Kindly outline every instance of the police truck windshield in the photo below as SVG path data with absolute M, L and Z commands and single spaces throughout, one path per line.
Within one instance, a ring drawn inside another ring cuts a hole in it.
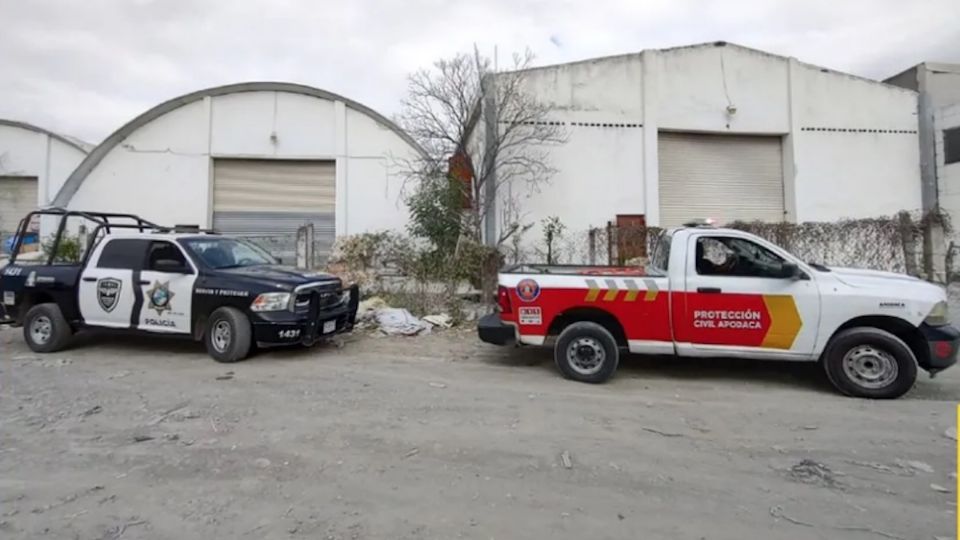
M 214 269 L 222 269 L 272 264 L 276 262 L 272 257 L 261 248 L 253 244 L 241 240 L 229 238 L 204 237 L 184 240 L 184 243 L 191 252 L 208 266 Z

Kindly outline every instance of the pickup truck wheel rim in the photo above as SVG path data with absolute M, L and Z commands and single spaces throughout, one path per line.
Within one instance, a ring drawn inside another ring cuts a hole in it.
M 39 316 L 34 318 L 30 326 L 30 333 L 34 342 L 40 345 L 44 345 L 50 340 L 52 333 L 52 323 L 49 317 L 45 316 Z
M 843 358 L 842 365 L 846 375 L 859 386 L 869 389 L 878 389 L 886 387 L 895 381 L 898 375 L 898 365 L 894 357 L 889 353 L 869 345 L 860 345 L 849 350 Z
M 214 326 L 212 334 L 212 344 L 217 351 L 222 353 L 228 348 L 231 338 L 231 331 L 230 324 L 226 321 L 220 320 Z
M 582 337 L 573 340 L 568 346 L 566 351 L 568 363 L 573 370 L 579 374 L 587 376 L 595 374 L 602 368 L 606 356 L 605 351 L 601 343 L 597 340 L 591 337 Z

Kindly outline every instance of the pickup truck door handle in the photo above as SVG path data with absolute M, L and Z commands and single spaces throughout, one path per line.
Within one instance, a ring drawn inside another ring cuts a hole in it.
M 82 281 L 87 282 L 92 282 L 96 281 L 96 278 L 94 277 L 84 277 L 83 276 Z
M 697 290 L 698 293 L 713 294 L 718 294 L 722 292 L 720 288 L 714 287 L 698 287 Z
M 141 285 L 149 285 L 150 283 L 150 281 L 146 280 L 140 280 L 139 283 Z

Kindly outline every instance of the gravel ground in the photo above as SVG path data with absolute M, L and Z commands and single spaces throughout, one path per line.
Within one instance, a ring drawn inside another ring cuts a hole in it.
M 353 335 L 341 346 L 271 351 L 234 365 L 216 364 L 195 343 L 155 339 L 82 336 L 68 352 L 38 356 L 26 349 L 18 330 L 0 330 L 0 537 L 93 539 L 328 538 L 476 538 L 911 539 L 954 538 L 956 523 L 955 441 L 950 437 L 960 393 L 960 369 L 949 370 L 934 380 L 923 377 L 911 393 L 897 401 L 878 402 L 840 397 L 831 390 L 815 365 L 628 357 L 612 383 L 595 387 L 560 379 L 546 351 L 499 348 L 479 343 L 470 329 L 405 339 Z

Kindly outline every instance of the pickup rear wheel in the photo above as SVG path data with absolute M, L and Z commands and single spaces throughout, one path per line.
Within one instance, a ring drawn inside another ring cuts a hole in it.
M 29 309 L 24 319 L 23 330 L 25 341 L 32 351 L 42 353 L 59 351 L 66 346 L 73 333 L 72 329 L 64 317 L 58 305 L 54 303 L 41 303 Z
M 869 327 L 858 327 L 842 331 L 832 338 L 824 353 L 823 362 L 828 379 L 839 391 L 850 396 L 880 399 L 893 399 L 901 396 L 911 389 L 916 380 L 918 368 L 916 359 L 909 347 L 900 339 L 894 335 L 881 329 Z
M 214 311 L 207 320 L 207 326 L 204 336 L 204 341 L 209 355 L 219 362 L 229 363 L 238 361 L 247 357 L 251 349 L 252 341 L 252 328 L 249 320 L 240 310 L 230 307 L 221 307 Z
M 562 374 L 569 379 L 590 383 L 602 383 L 608 380 L 616 370 L 619 362 L 619 349 L 613 336 L 605 327 L 593 322 L 578 322 L 569 325 L 561 333 L 555 345 L 555 361 Z

